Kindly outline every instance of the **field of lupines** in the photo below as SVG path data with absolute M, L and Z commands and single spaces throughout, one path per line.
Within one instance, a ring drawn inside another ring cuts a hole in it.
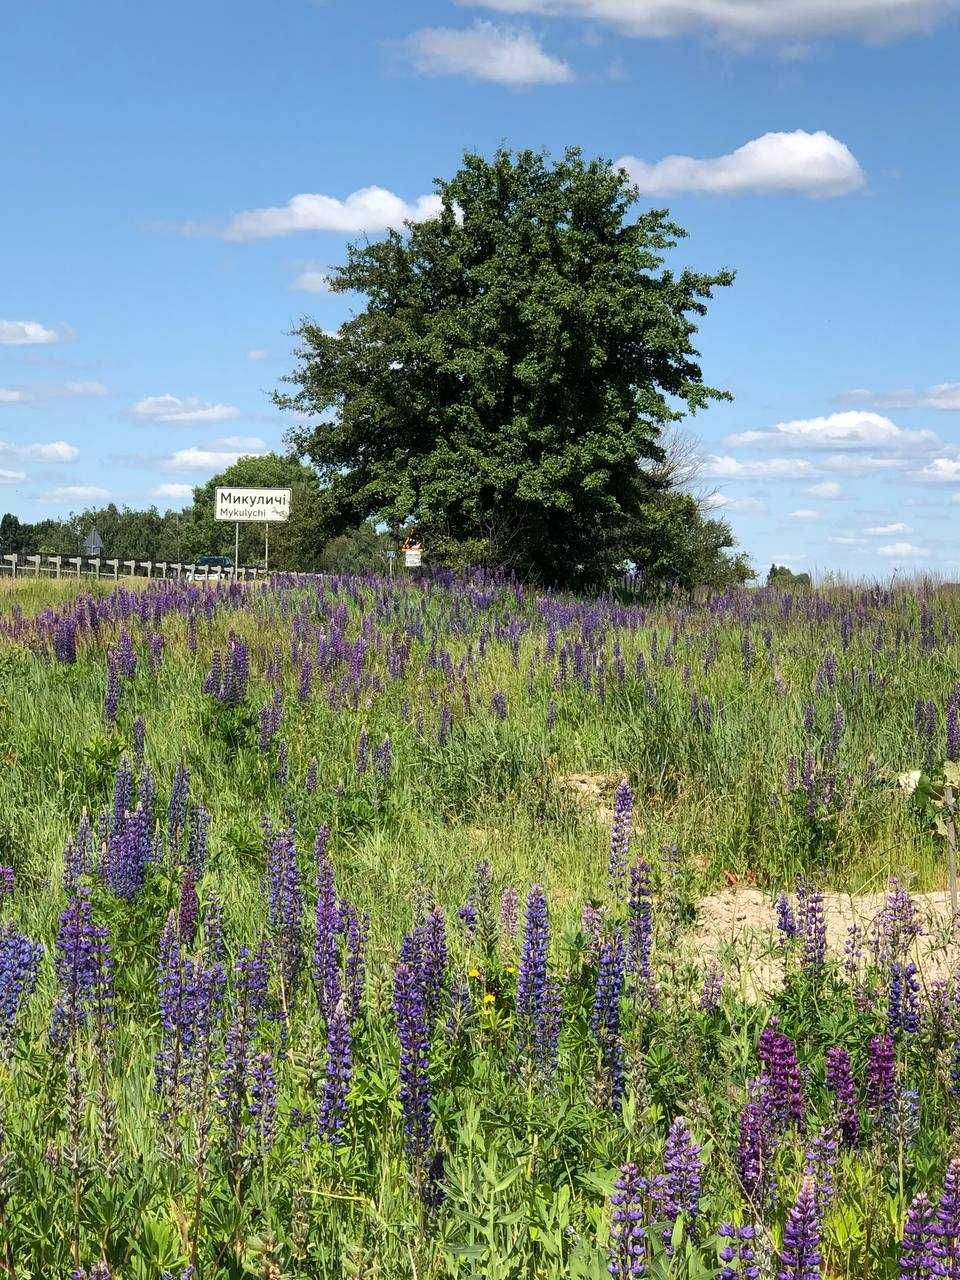
M 945 884 L 943 844 L 933 813 L 897 785 L 900 774 L 960 757 L 960 596 L 924 586 L 790 596 L 760 590 L 656 607 L 540 596 L 492 579 L 401 581 L 286 578 L 250 589 L 163 583 L 74 599 L 33 584 L 3 593 L 0 636 L 0 1273 L 21 1278 L 484 1277 L 960 1278 L 960 988 L 915 964 L 923 917 L 913 894 Z M 751 1000 L 729 970 L 689 946 L 699 895 L 726 882 L 765 888 L 786 978 L 776 995 Z M 826 949 L 822 887 L 875 891 L 890 883 L 883 910 L 835 956 Z M 960 965 L 958 937 L 948 928 L 938 945 L 948 967 Z

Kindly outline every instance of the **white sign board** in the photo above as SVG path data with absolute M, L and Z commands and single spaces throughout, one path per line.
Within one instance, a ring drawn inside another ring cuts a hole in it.
M 215 518 L 220 521 L 239 522 L 284 522 L 289 520 L 292 490 L 284 488 L 257 489 L 218 487 L 216 491 Z
M 404 549 L 404 563 L 407 568 L 418 568 L 422 566 L 422 548 L 418 546 Z

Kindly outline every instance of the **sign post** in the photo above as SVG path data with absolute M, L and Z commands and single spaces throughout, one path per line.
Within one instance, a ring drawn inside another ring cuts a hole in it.
M 230 521 L 235 523 L 235 555 L 234 568 L 238 568 L 239 556 L 239 527 L 241 522 L 260 522 L 264 524 L 265 547 L 265 570 L 269 570 L 269 523 L 286 522 L 290 516 L 292 492 L 289 488 L 250 489 L 218 487 L 216 491 L 215 518 L 220 521 Z

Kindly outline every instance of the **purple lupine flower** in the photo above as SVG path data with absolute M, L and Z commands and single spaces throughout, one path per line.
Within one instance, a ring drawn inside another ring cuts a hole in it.
M 801 1132 L 806 1124 L 806 1103 L 803 1081 L 797 1058 L 796 1047 L 789 1037 L 769 1024 L 761 1035 L 758 1045 L 758 1056 L 766 1069 L 767 1083 L 767 1100 L 771 1117 L 780 1128 L 794 1123 Z
M 635 1164 L 626 1164 L 621 1167 L 610 1200 L 612 1213 L 608 1249 L 608 1272 L 613 1280 L 633 1280 L 646 1274 L 647 1243 L 644 1223 L 643 1203 L 647 1185 Z
M 177 919 L 179 934 L 187 946 L 192 945 L 195 938 L 199 914 L 199 903 L 196 884 L 196 875 L 192 866 L 188 865 L 185 869 L 181 883 L 180 895 L 177 913 Z
M 176 858 L 181 838 L 186 827 L 189 800 L 190 778 L 190 770 L 181 762 L 177 763 L 174 773 L 169 806 L 167 826 L 168 845 L 171 855 Z
M 804 1178 L 794 1204 L 789 1213 L 784 1230 L 783 1243 L 779 1258 L 778 1280 L 821 1280 L 822 1272 L 821 1230 L 819 1218 L 817 1190 L 812 1178 Z
M 459 926 L 467 937 L 472 939 L 476 931 L 478 918 L 476 906 L 471 899 L 458 908 L 457 921 Z
M 206 896 L 203 917 L 203 931 L 204 949 L 207 954 L 217 962 L 222 962 L 225 955 L 225 948 L 223 910 L 220 899 L 216 893 L 210 891 Z
M 508 707 L 505 693 L 499 689 L 495 689 L 491 696 L 490 703 L 491 711 L 497 720 L 502 722 L 506 720 L 508 715 Z
M 915 1034 L 919 1029 L 920 1018 L 919 1011 L 919 984 L 916 965 L 911 962 L 905 965 L 893 962 L 890 967 L 888 997 L 887 1026 L 887 1035 L 892 1038 L 900 1031 L 908 1035 Z
M 417 1169 L 422 1166 L 432 1138 L 430 1064 L 430 1045 L 427 1016 L 419 974 L 409 964 L 400 961 L 395 972 L 393 1008 L 400 1049 L 399 1074 L 399 1098 L 404 1118 L 405 1148 Z
M 756 1231 L 752 1225 L 744 1224 L 739 1227 L 729 1223 L 719 1225 L 717 1232 L 718 1237 L 725 1241 L 719 1251 L 719 1259 L 722 1264 L 717 1280 L 759 1280 L 760 1270 L 756 1262 L 756 1252 L 755 1245 Z
M 10 924 L 0 927 L 0 1060 L 8 1060 L 13 1052 L 19 1018 L 36 986 L 43 949 L 41 945 L 22 934 Z
M 499 932 L 502 947 L 509 947 L 511 952 L 516 942 L 519 920 L 519 895 L 517 890 L 514 886 L 510 885 L 503 889 L 500 902 L 499 925 Z
M 776 903 L 777 927 L 781 945 L 785 946 L 789 942 L 797 938 L 799 931 L 790 901 L 785 891 L 781 891 Z
M 960 761 L 960 694 L 955 693 L 948 702 L 946 714 L 946 757 L 948 761 L 955 762 Z
M 318 1004 L 324 1021 L 328 1021 L 340 1000 L 342 989 L 339 947 L 339 937 L 341 930 L 341 912 L 335 889 L 333 867 L 323 851 L 328 833 L 321 829 L 317 838 L 318 852 L 316 856 L 317 870 L 317 897 L 315 911 L 315 929 L 313 967 L 313 976 Z
M 847 976 L 851 981 L 858 975 L 863 953 L 863 931 L 859 925 L 855 923 L 848 926 L 846 942 L 844 948 L 844 970 Z
M 946 1171 L 943 1189 L 938 1206 L 935 1231 L 937 1240 L 938 1254 L 943 1269 L 938 1274 L 953 1280 L 960 1278 L 960 1159 L 955 1158 L 950 1163 Z
M 833 1094 L 841 1133 L 845 1145 L 850 1149 L 859 1146 L 861 1131 L 859 1112 L 859 1103 L 849 1053 L 841 1046 L 832 1046 L 826 1050 L 826 1084 Z
M 868 1060 L 867 1106 L 874 1115 L 878 1117 L 889 1111 L 894 1099 L 895 1069 L 894 1044 L 890 1036 L 874 1036 L 869 1043 Z
M 598 959 L 604 936 L 606 915 L 605 908 L 590 901 L 584 904 L 581 915 L 581 929 L 587 940 L 587 952 L 590 963 L 594 964 Z
M 917 938 L 923 933 L 923 927 L 915 902 L 900 881 L 895 877 L 890 880 L 889 890 L 883 907 L 873 923 L 870 942 L 875 960 L 880 966 L 886 966 L 893 961 L 905 959 Z
M 619 1106 L 625 1089 L 624 1052 L 621 1034 L 621 1003 L 624 987 L 625 963 L 623 935 L 617 929 L 610 939 L 604 940 L 600 948 L 597 980 L 591 1014 L 590 1026 L 600 1052 L 599 1095 L 603 1102 L 614 1110 Z
M 723 988 L 723 974 L 715 963 L 710 966 L 705 975 L 699 1002 L 699 1006 L 702 1011 L 710 1013 L 716 1012 L 719 1006 Z
M 615 797 L 612 825 L 608 874 L 612 886 L 618 886 L 622 883 L 630 846 L 634 793 L 628 782 L 625 778 L 618 786 Z
M 317 757 L 313 756 L 309 761 L 305 780 L 305 789 L 306 793 L 311 795 L 316 793 L 318 785 L 318 780 L 319 766 Z
M 884 1118 L 884 1128 L 888 1146 L 898 1159 L 902 1159 L 912 1146 L 919 1132 L 920 1123 L 919 1110 L 919 1094 L 917 1090 L 907 1088 L 902 1085 L 895 1085 L 893 1103 Z
M 268 906 L 268 923 L 274 939 L 279 964 L 284 1014 L 288 1016 L 294 1002 L 304 958 L 304 944 L 303 929 L 304 901 L 294 839 L 292 829 L 268 832 L 267 847 L 267 863 L 269 883 Z
M 232 1170 L 239 1168 L 249 1117 L 250 1086 L 253 1066 L 254 1042 L 259 1016 L 265 1004 L 266 994 L 265 959 L 263 949 L 254 954 L 245 946 L 238 953 L 234 969 L 234 1008 L 224 1041 L 224 1055 L 217 1088 L 219 1110 L 225 1126 L 224 1141 L 228 1160 Z
M 346 1120 L 352 1076 L 352 1045 L 350 1017 L 342 999 L 328 1020 L 327 1031 L 327 1059 L 324 1071 L 324 1084 L 318 1115 L 318 1133 L 334 1147 L 343 1143 L 343 1130 Z
M 195 1035 L 196 993 L 193 986 L 193 966 L 183 955 L 179 932 L 172 912 L 160 937 L 158 978 L 161 1037 L 161 1046 L 156 1056 L 155 1085 L 157 1092 L 165 1098 L 167 1107 L 175 1111 L 180 1102 L 180 1093 L 189 1076 L 188 1064 Z
M 774 1152 L 773 1138 L 766 1110 L 761 1099 L 754 1097 L 748 1099 L 740 1115 L 737 1160 L 737 1174 L 745 1196 L 750 1202 L 761 1208 L 766 1201 L 772 1186 L 772 1163 Z
M 836 1130 L 828 1126 L 815 1133 L 806 1146 L 804 1157 L 804 1176 L 812 1179 L 816 1190 L 821 1217 L 832 1202 L 835 1194 L 836 1168 L 838 1157 L 838 1142 Z
M 162 664 L 164 648 L 164 636 L 158 632 L 153 632 L 149 635 L 148 642 L 148 663 L 151 674 L 155 675 L 159 670 Z
M 249 655 L 247 645 L 243 638 L 231 633 L 228 639 L 228 651 L 224 669 L 222 686 L 219 696 L 220 700 L 226 703 L 237 705 L 243 702 L 246 698 L 249 675 Z
M 940 1267 L 938 1256 L 938 1243 L 936 1239 L 933 1208 L 928 1195 L 920 1193 L 913 1200 L 908 1209 L 899 1256 L 899 1280 L 934 1280 L 945 1273 Z
M 393 760 L 391 739 L 387 736 L 383 741 L 373 752 L 373 769 L 380 782 L 384 784 L 388 781 L 391 773 Z
M 695 1143 L 684 1120 L 678 1116 L 671 1125 L 664 1151 L 664 1173 L 655 1180 L 652 1190 L 662 1216 L 667 1224 L 662 1234 L 663 1242 L 670 1252 L 674 1224 L 682 1215 L 687 1237 L 695 1242 L 698 1236 L 698 1221 L 702 1183 L 701 1148 Z
M 202 877 L 205 870 L 208 853 L 210 815 L 201 800 L 190 806 L 189 817 L 189 834 L 186 861 L 193 868 L 198 879 Z
M 117 897 L 131 902 L 144 886 L 148 864 L 153 860 L 150 817 L 141 805 L 132 812 L 127 812 L 116 821 L 102 852 L 99 865 L 99 874 L 104 883 Z
M 120 675 L 114 651 L 110 650 L 107 655 L 106 670 L 106 682 L 104 698 L 104 721 L 109 729 L 116 725 L 120 696 Z
M 534 1063 L 542 1059 L 548 952 L 550 935 L 549 912 L 546 895 L 541 885 L 533 885 L 528 896 L 525 917 L 524 933 L 518 970 L 516 1005 L 521 1039 L 528 1055 Z
M 115 651 L 117 663 L 120 673 L 129 679 L 133 679 L 136 674 L 138 662 L 136 653 L 129 630 L 125 627 L 121 629 Z
M 826 927 L 823 894 L 816 885 L 808 881 L 799 881 L 797 886 L 798 908 L 798 925 L 802 940 L 801 963 L 805 971 L 813 976 L 819 974 L 825 962 L 826 954 Z
M 60 663 L 71 666 L 77 662 L 77 650 L 76 643 L 78 626 L 77 619 L 70 617 L 61 617 L 57 623 L 54 633 L 52 645 L 54 654 Z
M 107 929 L 94 924 L 89 894 L 84 886 L 77 890 L 60 918 L 57 936 L 55 965 L 58 983 L 58 995 L 51 1020 L 50 1039 L 56 1049 L 64 1048 L 87 1022 L 90 1015 L 98 1024 L 109 1025 L 113 994 L 113 969 Z
M 298 678 L 298 701 L 302 704 L 306 704 L 310 700 L 313 676 L 313 667 L 309 658 L 304 658 L 300 666 Z
M 367 773 L 369 766 L 369 734 L 367 730 L 363 728 L 358 740 L 355 757 L 355 769 L 358 776 Z
M 275 1141 L 276 1127 L 277 1091 L 276 1072 L 272 1052 L 262 1051 L 254 1057 L 250 1070 L 249 1093 L 249 1113 L 253 1123 L 257 1146 L 261 1152 L 269 1151 Z
M 448 957 L 444 914 L 442 908 L 436 907 L 428 914 L 424 923 L 419 929 L 420 981 L 428 1024 L 432 1026 L 439 1012 L 446 984 Z
M 638 860 L 631 868 L 628 906 L 629 914 L 629 941 L 628 950 L 630 971 L 636 976 L 638 988 L 645 987 L 652 992 L 652 972 L 651 961 L 653 942 L 653 914 L 650 866 L 646 862 Z
M 0 865 L 0 904 L 6 898 L 12 897 L 14 892 L 15 882 L 14 872 L 12 867 L 4 865 Z

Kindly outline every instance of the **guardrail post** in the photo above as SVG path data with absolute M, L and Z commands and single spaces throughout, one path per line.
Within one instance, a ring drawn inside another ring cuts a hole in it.
M 171 563 L 169 567 L 178 581 L 181 577 L 182 569 L 183 567 L 181 563 Z
M 189 580 L 194 580 L 196 573 L 196 566 L 193 564 L 187 564 L 183 566 Z
M 40 570 L 40 559 L 42 558 L 38 555 L 27 555 L 24 560 L 29 564 L 32 564 L 34 568 L 36 577 L 39 578 Z
M 128 561 L 124 559 L 123 564 L 125 568 L 129 567 L 129 573 L 127 576 L 131 577 L 136 576 L 136 561 L 132 560 Z
M 88 565 L 92 568 L 95 579 L 99 581 L 101 561 L 100 558 L 88 558 Z
M 113 571 L 113 577 L 115 581 L 119 579 L 119 561 L 116 559 L 107 559 L 105 562 L 108 567 L 112 567 Z
M 80 574 L 82 559 L 81 557 L 68 557 L 68 564 L 75 566 L 76 572 L 76 577 L 80 579 Z
M 152 577 L 153 562 L 149 561 L 141 561 L 139 564 L 141 569 L 146 569 L 148 579 Z
M 10 564 L 12 576 L 15 580 L 17 573 L 18 557 L 17 553 L 3 555 L 3 559 Z
M 59 580 L 61 578 L 62 568 L 62 556 L 47 556 L 47 562 L 55 566 L 55 578 Z
M 160 577 L 166 578 L 168 565 L 167 562 L 157 562 L 155 566 Z

